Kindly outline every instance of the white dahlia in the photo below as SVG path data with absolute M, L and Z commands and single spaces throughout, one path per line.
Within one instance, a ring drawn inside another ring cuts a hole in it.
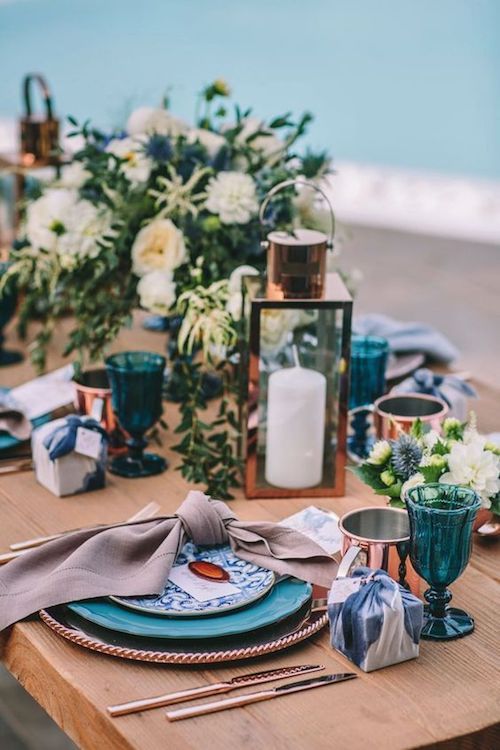
M 206 208 L 212 213 L 218 215 L 223 224 L 247 224 L 258 209 L 258 205 L 255 184 L 251 177 L 243 173 L 227 171 L 229 172 L 220 172 L 217 176 L 210 179 L 207 190 Z
M 101 249 L 100 241 L 111 232 L 111 213 L 106 209 L 96 207 L 88 201 L 80 199 L 76 190 L 60 189 L 48 189 L 39 199 L 29 205 L 26 220 L 26 234 L 28 242 L 34 250 L 43 250 L 56 253 L 63 258 L 75 257 L 96 257 Z

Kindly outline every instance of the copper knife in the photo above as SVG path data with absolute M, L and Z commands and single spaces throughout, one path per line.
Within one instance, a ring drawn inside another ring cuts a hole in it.
M 107 707 L 107 711 L 111 716 L 116 717 L 199 698 L 229 692 L 238 688 L 282 679 L 302 674 L 323 670 L 325 666 L 306 664 L 279 668 L 235 677 L 229 680 L 193 688 L 149 698 L 141 699 Z
M 232 708 L 272 699 L 292 693 L 339 683 L 357 677 L 356 673 L 340 673 L 326 675 L 316 678 L 298 681 L 271 689 L 247 694 L 235 697 L 165 712 L 169 721 L 175 721 L 221 711 Z

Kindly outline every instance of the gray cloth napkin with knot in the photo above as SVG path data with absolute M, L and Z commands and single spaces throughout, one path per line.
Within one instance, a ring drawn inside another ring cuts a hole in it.
M 328 587 L 336 575 L 338 565 L 320 546 L 299 532 L 270 522 L 240 522 L 226 504 L 209 498 L 200 492 L 190 491 L 174 516 L 83 530 L 65 536 L 24 554 L 0 568 L 0 631 L 15 622 L 43 608 L 78 600 L 112 595 L 135 596 L 158 594 L 162 591 L 173 563 L 187 539 L 201 546 L 230 544 L 236 555 L 250 562 L 272 570 L 281 575 L 287 574 Z

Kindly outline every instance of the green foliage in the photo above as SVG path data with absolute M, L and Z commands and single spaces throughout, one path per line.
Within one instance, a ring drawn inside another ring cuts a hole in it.
M 218 371 L 225 379 L 225 396 L 221 399 L 215 418 L 205 422 L 207 403 L 203 393 L 203 372 L 201 364 L 188 361 L 183 361 L 180 368 L 187 395 L 180 407 L 181 420 L 175 432 L 183 437 L 173 449 L 182 456 L 182 464 L 179 469 L 186 480 L 195 484 L 201 484 L 210 496 L 222 499 L 232 499 L 231 489 L 240 485 L 242 464 L 237 452 L 237 440 L 239 436 L 238 420 L 232 404 L 231 394 L 232 388 L 230 375 L 224 371 L 224 366 L 220 364 Z

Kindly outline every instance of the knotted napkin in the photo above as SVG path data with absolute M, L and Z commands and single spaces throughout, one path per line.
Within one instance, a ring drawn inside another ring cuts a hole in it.
M 67 535 L 26 553 L 0 568 L 0 630 L 43 608 L 72 601 L 112 595 L 137 596 L 160 594 L 173 564 L 187 539 L 201 546 L 230 544 L 236 555 L 250 562 L 272 570 L 281 575 L 288 574 L 329 588 L 336 575 L 338 565 L 320 546 L 299 532 L 270 522 L 240 522 L 226 504 L 209 498 L 200 492 L 190 491 L 174 516 L 82 530 Z

